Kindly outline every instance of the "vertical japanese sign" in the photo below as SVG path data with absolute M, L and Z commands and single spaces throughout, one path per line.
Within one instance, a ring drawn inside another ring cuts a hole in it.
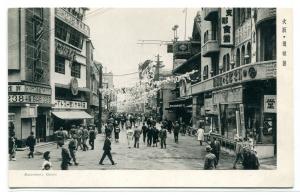
M 222 8 L 221 11 L 221 46 L 228 47 L 234 46 L 233 45 L 233 8 Z
M 276 95 L 264 95 L 264 112 L 267 113 L 276 113 Z

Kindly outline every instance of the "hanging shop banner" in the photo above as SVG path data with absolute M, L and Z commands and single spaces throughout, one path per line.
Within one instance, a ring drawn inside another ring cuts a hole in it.
M 221 46 L 230 47 L 234 46 L 233 45 L 233 12 L 233 8 L 222 8 L 221 11 Z
M 232 71 L 231 71 L 227 73 L 221 75 L 213 78 L 213 86 L 215 87 L 219 87 L 228 85 L 240 82 L 242 81 L 242 70 L 240 69 Z
M 87 109 L 87 102 L 74 101 L 62 100 L 55 100 L 55 104 L 54 108 L 63 109 Z
M 264 112 L 267 113 L 276 113 L 276 95 L 264 95 Z
M 71 61 L 74 61 L 76 57 L 76 50 L 73 49 L 65 44 L 61 43 L 57 41 L 55 41 L 55 48 L 56 54 L 57 54 L 66 58 Z
M 36 86 L 20 84 L 21 85 L 16 84 L 18 85 L 13 84 L 15 85 L 8 85 L 8 90 L 9 94 L 11 92 L 18 92 L 33 93 L 38 94 L 51 95 L 51 88 Z

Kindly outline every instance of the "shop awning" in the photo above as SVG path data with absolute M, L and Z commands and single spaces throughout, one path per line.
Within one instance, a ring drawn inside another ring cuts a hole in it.
M 61 119 L 67 120 L 82 119 L 88 119 L 93 118 L 93 117 L 84 111 L 64 111 L 58 112 L 60 111 L 54 111 L 56 112 L 52 112 L 52 114 Z

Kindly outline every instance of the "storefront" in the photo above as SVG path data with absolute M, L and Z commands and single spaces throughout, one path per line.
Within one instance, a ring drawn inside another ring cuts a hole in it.
M 169 112 L 172 112 L 176 114 L 175 120 L 181 123 L 185 122 L 184 123 L 189 125 L 191 123 L 192 113 L 192 98 L 178 98 L 174 100 L 169 102 L 169 109 L 168 107 Z
M 8 98 L 9 108 L 8 110 L 10 114 L 14 119 L 9 121 L 12 123 L 11 126 L 14 126 L 14 130 L 16 134 L 16 138 L 21 141 L 17 142 L 18 147 L 24 146 L 24 142 L 26 138 L 30 135 L 30 132 L 34 132 L 38 142 L 43 142 L 48 140 L 49 132 L 49 122 L 51 106 L 51 88 L 48 86 L 34 84 L 24 83 L 9 83 L 8 88 Z

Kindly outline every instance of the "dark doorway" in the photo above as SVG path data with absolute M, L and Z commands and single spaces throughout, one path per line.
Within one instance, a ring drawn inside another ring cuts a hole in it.
M 37 119 L 36 120 L 36 137 L 38 140 L 39 138 L 41 142 L 47 141 L 46 140 L 46 115 L 38 115 Z

